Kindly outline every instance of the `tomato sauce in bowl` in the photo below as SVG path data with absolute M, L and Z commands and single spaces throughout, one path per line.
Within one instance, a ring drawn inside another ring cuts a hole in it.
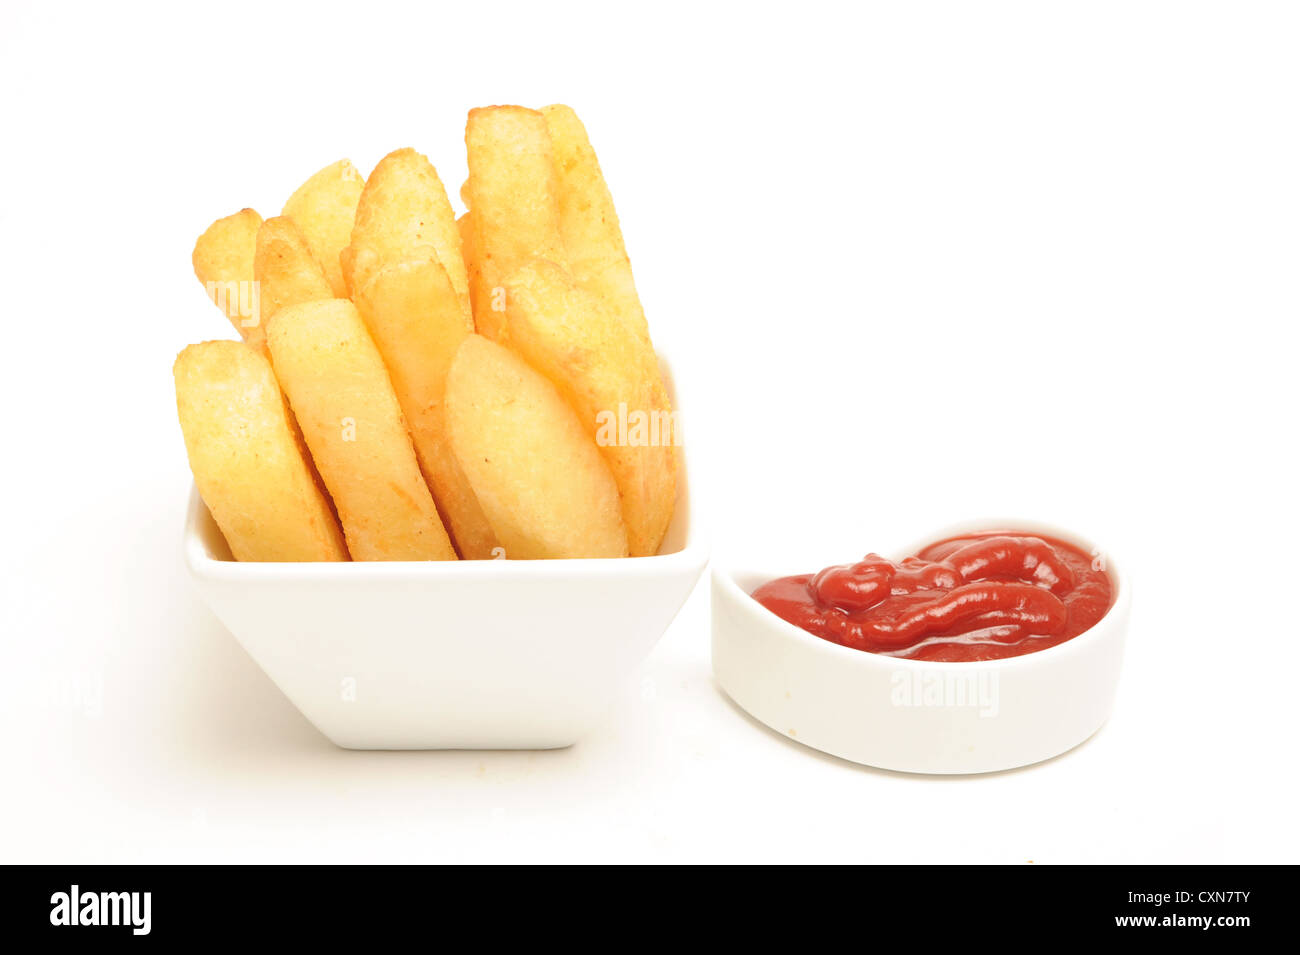
M 1048 536 L 1012 530 L 995 530 L 954 536 L 934 543 L 897 563 L 871 553 L 858 563 L 829 567 L 817 573 L 784 577 L 763 584 L 751 593 L 754 599 L 786 621 L 828 641 L 872 653 L 921 660 L 959 662 L 1001 659 L 1048 649 L 1084 633 L 1103 618 L 1114 602 L 1114 586 L 1101 561 L 1066 541 Z

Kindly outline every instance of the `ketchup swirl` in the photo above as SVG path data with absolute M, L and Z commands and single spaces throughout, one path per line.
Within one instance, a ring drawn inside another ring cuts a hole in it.
M 1099 622 L 1114 601 L 1111 578 L 1084 551 L 1059 539 L 1010 531 L 993 531 L 942 540 L 897 563 L 871 553 L 859 563 L 828 567 L 816 574 L 779 578 L 757 588 L 752 596 L 783 619 L 820 637 L 851 648 L 892 656 L 955 662 L 1004 658 L 1045 649 L 1077 636 Z

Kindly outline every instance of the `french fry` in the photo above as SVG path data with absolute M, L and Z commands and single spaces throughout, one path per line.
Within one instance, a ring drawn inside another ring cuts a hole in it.
M 265 348 L 265 330 L 276 313 L 289 305 L 335 298 L 324 270 L 312 254 L 305 238 L 293 219 L 284 216 L 265 219 L 258 232 L 254 268 L 260 303 L 260 320 L 257 326 L 249 329 L 248 343 Z
M 470 110 L 466 132 L 469 177 L 466 189 L 475 236 L 474 249 L 481 275 L 480 300 L 474 315 L 479 332 L 495 340 L 500 337 L 503 321 L 503 304 L 497 292 L 506 278 L 535 257 L 565 264 L 565 254 L 560 231 L 556 172 L 546 118 L 540 112 L 516 106 L 497 106 Z
M 434 258 L 391 265 L 376 273 L 354 300 L 389 371 L 396 394 L 408 425 L 420 466 L 461 558 L 490 559 L 498 541 L 451 447 L 445 426 L 443 402 L 448 370 L 460 344 L 474 331 L 471 320 L 462 312 L 459 299 L 443 267 Z
M 540 259 L 524 267 L 506 281 L 506 322 L 503 342 L 551 382 L 575 410 L 582 425 L 597 444 L 619 488 L 631 557 L 656 554 L 675 509 L 677 425 L 660 375 L 657 358 L 650 343 L 611 310 L 603 299 L 580 287 L 561 267 Z
M 302 232 L 313 255 L 321 266 L 333 292 L 333 297 L 343 298 L 348 296 L 348 288 L 341 271 L 340 254 L 349 244 L 358 204 L 365 180 L 349 160 L 344 159 L 321 169 L 302 184 L 284 204 L 282 215 L 291 218 Z
M 352 293 L 364 288 L 374 274 L 386 265 L 424 258 L 435 258 L 446 271 L 466 315 L 471 316 L 467 274 L 454 213 L 436 170 L 426 157 L 406 147 L 389 154 L 373 170 L 361 194 L 349 245 L 340 256 L 342 274 Z
M 212 341 L 186 347 L 177 358 L 173 367 L 179 418 L 196 487 L 238 561 L 340 561 L 349 559 L 341 532 L 329 503 L 318 485 L 268 360 L 262 353 L 242 342 Z
M 267 340 L 274 367 L 318 470 L 334 502 L 353 560 L 451 560 L 456 556 L 420 470 L 388 372 L 353 303 L 334 299 L 288 306 L 277 313 L 267 327 Z
M 567 257 L 564 264 L 579 285 L 604 299 L 613 314 L 648 341 L 648 327 L 637 292 L 613 200 L 582 122 L 570 107 L 556 104 L 542 108 L 552 143 L 557 176 L 557 197 L 560 230 Z
M 471 309 L 476 324 L 480 309 L 490 307 L 490 292 L 485 286 L 475 227 L 471 213 L 467 212 L 457 219 L 457 226 L 461 236 L 463 257 L 466 265 Z
M 467 337 L 457 352 L 447 376 L 446 417 L 453 448 L 508 558 L 519 559 L 621 557 L 627 555 L 627 537 L 619 505 L 618 489 L 604 459 L 570 407 L 551 384 L 512 352 L 478 334 Z
M 217 220 L 197 239 L 192 256 L 193 269 L 209 296 L 244 339 L 261 329 L 257 287 L 254 280 L 254 260 L 257 235 L 263 219 L 254 209 L 248 208 Z

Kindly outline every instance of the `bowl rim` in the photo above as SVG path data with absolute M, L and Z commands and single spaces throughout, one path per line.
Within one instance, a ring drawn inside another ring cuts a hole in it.
M 899 669 L 932 672 L 950 672 L 958 670 L 1023 668 L 1068 658 L 1072 654 L 1086 653 L 1111 625 L 1127 616 L 1132 590 L 1129 577 L 1112 558 L 1109 551 L 1102 549 L 1107 571 L 1115 590 L 1114 600 L 1102 618 L 1090 628 L 1077 636 L 1051 647 L 1011 657 L 979 661 L 935 661 L 890 656 L 844 646 L 811 633 L 783 619 L 754 599 L 736 580 L 739 575 L 760 575 L 766 581 L 782 576 L 746 567 L 713 567 L 713 577 L 729 598 L 752 614 L 754 626 L 767 626 L 808 652 L 837 655 L 848 665 L 869 668 Z M 895 559 L 933 543 L 974 531 L 1017 530 L 1054 536 L 1090 552 L 1098 549 L 1092 539 L 1067 528 L 1034 519 L 998 517 L 973 519 L 950 523 L 908 547 L 888 549 Z
M 685 442 L 677 446 L 677 497 L 675 509 L 685 506 L 684 541 L 679 550 L 649 556 L 610 558 L 559 558 L 544 560 L 499 559 L 439 561 L 329 561 L 243 562 L 216 556 L 206 543 L 201 529 L 207 522 L 220 534 L 192 479 L 182 537 L 182 549 L 191 574 L 203 580 L 229 582 L 324 582 L 394 580 L 424 581 L 439 580 L 471 581 L 509 576 L 533 580 L 570 579 L 576 575 L 591 577 L 659 577 L 679 571 L 700 570 L 708 561 L 708 547 L 699 517 L 699 507 L 694 497 Z M 656 353 L 671 403 L 681 423 L 679 392 L 671 365 L 661 352 Z

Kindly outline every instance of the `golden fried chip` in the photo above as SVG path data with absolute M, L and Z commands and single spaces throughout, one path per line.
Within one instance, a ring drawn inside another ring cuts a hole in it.
M 412 149 L 404 148 L 389 154 L 373 170 L 361 194 L 349 245 L 341 255 L 342 271 L 349 290 L 358 292 L 380 268 L 390 264 L 427 258 L 435 258 L 446 271 L 466 315 L 471 316 L 467 275 L 454 213 L 436 170 L 426 157 Z
M 474 314 L 479 332 L 495 340 L 500 337 L 504 306 L 497 291 L 506 277 L 536 257 L 565 264 L 565 253 L 561 237 L 557 192 L 558 187 L 547 120 L 540 112 L 516 106 L 497 106 L 470 110 L 466 131 L 469 177 L 466 189 L 475 236 L 475 251 L 481 273 L 480 303 Z
M 267 340 L 274 367 L 318 470 L 334 502 L 353 560 L 455 560 L 455 554 L 420 470 L 387 370 L 357 311 L 350 301 L 334 299 L 287 306 L 267 326 Z
M 394 264 L 379 271 L 356 296 L 356 304 L 388 368 L 396 394 L 405 416 L 420 466 L 460 556 L 470 559 L 490 559 L 498 542 L 451 447 L 445 428 L 443 401 L 448 370 L 460 344 L 473 332 L 473 324 L 465 314 L 444 268 L 434 259 Z
M 268 359 L 254 348 L 236 341 L 213 341 L 189 346 L 175 359 L 174 370 L 178 412 L 196 487 L 238 561 L 339 561 L 349 559 L 337 522 L 309 464 Z
M 278 311 L 290 305 L 335 298 L 333 291 L 322 267 L 312 254 L 305 238 L 293 219 L 284 216 L 265 219 L 258 233 L 254 269 L 260 300 L 260 325 L 249 329 L 248 343 L 264 347 L 265 329 Z
M 349 245 L 358 203 L 366 180 L 349 160 L 344 159 L 323 168 L 303 183 L 284 204 L 282 215 L 292 218 L 303 234 L 314 256 L 323 269 L 333 291 L 333 297 L 346 298 L 349 292 L 340 267 L 340 252 Z
M 192 260 L 195 273 L 208 295 L 246 340 L 251 333 L 260 334 L 260 316 L 257 287 L 254 278 L 254 260 L 257 235 L 263 219 L 255 210 L 248 208 L 217 220 L 199 237 L 193 251 Z
M 466 264 L 471 307 L 476 327 L 479 322 L 478 316 L 480 309 L 488 307 L 490 303 L 490 293 L 485 287 L 475 227 L 471 213 L 467 212 L 457 219 L 457 226 L 461 236 L 463 257 Z
M 552 382 L 577 413 L 580 422 L 595 441 L 610 468 L 619 489 L 631 557 L 656 554 L 672 515 L 676 492 L 677 423 L 659 372 L 657 358 L 648 340 L 636 333 L 597 296 L 582 288 L 559 266 L 539 259 L 506 279 L 506 324 L 503 342 Z
M 446 397 L 447 424 L 453 448 L 509 559 L 620 557 L 627 555 L 627 537 L 619 505 L 618 489 L 604 459 L 570 407 L 551 384 L 512 352 L 480 335 L 470 335 L 459 348 L 448 375 Z
M 615 315 L 644 338 L 649 339 L 647 324 L 637 292 L 613 200 L 582 122 L 570 107 L 558 104 L 542 108 L 552 142 L 558 185 L 557 194 L 560 230 L 567 257 L 564 264 L 579 285 L 603 298 Z

